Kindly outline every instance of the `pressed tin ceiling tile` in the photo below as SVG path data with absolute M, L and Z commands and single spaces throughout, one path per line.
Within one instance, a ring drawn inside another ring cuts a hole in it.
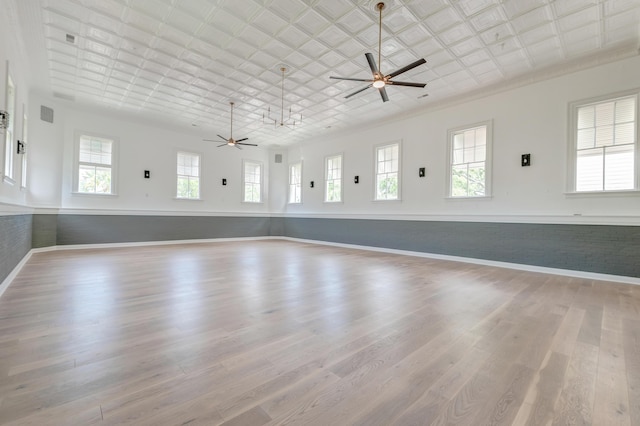
M 42 44 L 51 90 L 80 102 L 100 104 L 189 126 L 197 119 L 210 134 L 227 127 L 228 101 L 235 98 L 244 105 L 237 114 L 252 139 L 259 139 L 261 145 L 297 143 L 328 127 L 341 128 L 417 108 L 490 85 L 529 74 L 594 55 L 608 55 L 624 46 L 635 50 L 640 43 L 640 1 L 627 0 L 391 0 L 383 12 L 381 71 L 393 70 L 423 57 L 428 63 L 402 75 L 401 81 L 428 82 L 426 89 L 389 88 L 390 102 L 383 104 L 373 89 L 348 99 L 343 97 L 362 86 L 361 82 L 329 80 L 331 75 L 368 79 L 372 75 L 364 55 L 368 51 L 378 60 L 378 14 L 370 0 L 345 0 L 19 0 L 33 2 L 41 8 Z M 279 111 L 281 83 L 280 66 L 289 68 L 285 81 L 285 100 L 305 117 L 303 126 L 288 135 L 263 127 L 260 120 L 266 108 Z M 32 23 L 24 23 L 24 37 L 36 37 L 26 31 Z

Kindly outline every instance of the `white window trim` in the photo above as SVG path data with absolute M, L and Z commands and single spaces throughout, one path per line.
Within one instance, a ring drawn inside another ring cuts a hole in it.
M 23 110 L 22 133 L 22 141 L 24 145 L 25 149 L 21 159 L 21 182 L 20 186 L 21 190 L 27 189 L 28 183 L 28 179 L 27 175 L 28 169 L 28 147 L 27 143 L 28 129 L 27 127 L 28 123 L 27 109 L 25 104 L 23 104 Z
M 103 197 L 118 196 L 118 175 L 119 153 L 119 139 L 113 136 L 87 131 L 76 130 L 74 134 L 74 155 L 73 160 L 72 193 L 74 195 L 93 197 Z M 107 139 L 112 141 L 112 153 L 111 176 L 111 193 L 87 193 L 79 191 L 79 158 L 80 138 L 83 136 L 94 137 L 102 139 Z
M 181 149 L 174 149 L 174 157 L 175 176 L 174 180 L 175 186 L 174 191 L 174 195 L 173 199 L 180 201 L 203 201 L 203 182 L 204 184 L 203 175 L 203 156 L 201 152 L 191 150 Z M 177 180 L 177 157 L 179 153 L 190 155 L 194 155 L 199 157 L 199 198 L 178 197 L 177 194 L 178 190 L 177 185 L 178 185 Z
M 329 204 L 339 204 L 344 202 L 344 153 L 342 152 L 337 153 L 325 156 L 324 163 L 324 171 L 323 194 L 323 202 Z M 329 159 L 334 158 L 339 156 L 341 159 L 341 168 L 340 166 L 341 175 L 340 182 L 341 180 L 340 191 L 340 201 L 328 201 L 327 198 L 328 163 Z
M 628 90 L 571 102 L 568 106 L 568 112 L 567 157 L 567 166 L 566 189 L 565 195 L 569 197 L 574 197 L 578 196 L 591 197 L 635 195 L 640 192 L 640 175 L 639 170 L 640 152 L 640 87 Z M 577 108 L 587 105 L 629 96 L 635 96 L 636 102 L 636 110 L 635 127 L 636 139 L 634 151 L 634 188 L 626 190 L 611 190 L 591 191 L 576 191 L 577 155 Z
M 385 203 L 402 201 L 402 174 L 403 158 L 402 140 L 397 140 L 395 141 L 378 144 L 373 147 L 373 157 L 374 161 L 373 168 L 373 201 Z M 398 194 L 397 198 L 391 199 L 377 199 L 377 188 L 378 156 L 377 158 L 378 149 L 388 147 L 394 145 L 398 145 Z
M 14 177 L 15 171 L 16 124 L 17 124 L 16 116 L 18 96 L 18 92 L 16 84 L 11 72 L 8 59 L 6 62 L 5 110 L 9 112 L 9 122 L 2 135 L 3 141 L 3 156 L 2 160 L 3 176 L 3 181 L 10 185 L 14 185 L 15 181 Z M 13 87 L 13 112 L 9 111 L 11 110 L 9 103 L 9 86 Z M 7 169 L 7 161 L 10 161 L 10 167 Z M 9 127 L 11 127 L 11 134 L 9 131 Z
M 292 205 L 303 204 L 303 183 L 304 181 L 303 176 L 304 170 L 303 165 L 303 161 L 301 160 L 289 164 L 288 171 L 288 184 L 287 199 L 287 203 Z M 300 165 L 300 201 L 290 201 L 291 197 L 291 180 L 290 182 L 291 174 L 291 168 L 296 165 Z
M 447 146 L 445 190 L 445 199 L 460 200 L 472 200 L 492 198 L 492 162 L 493 140 L 493 120 L 485 120 L 487 121 L 478 122 L 449 129 L 447 132 Z M 485 125 L 487 129 L 486 139 L 485 174 L 485 194 L 482 196 L 451 196 L 451 186 L 452 182 L 451 178 L 453 147 L 453 135 L 458 132 L 463 130 L 480 127 Z
M 262 161 L 247 159 L 242 159 L 242 168 L 241 172 L 242 180 L 242 187 L 241 202 L 243 203 L 255 205 L 256 204 L 264 204 L 265 200 L 265 195 L 264 191 L 265 185 L 264 178 L 265 172 L 264 168 L 264 164 Z M 245 163 L 251 163 L 260 165 L 260 201 L 246 201 L 245 184 Z

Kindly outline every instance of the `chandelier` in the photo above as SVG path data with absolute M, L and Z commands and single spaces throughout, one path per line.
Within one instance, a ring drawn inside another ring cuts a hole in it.
M 287 70 L 283 65 L 280 69 L 282 74 L 281 89 L 281 112 L 279 120 L 271 116 L 270 107 L 269 107 L 266 116 L 263 112 L 263 124 L 270 124 L 270 121 L 274 123 L 275 128 L 282 127 L 295 128 L 296 125 L 300 125 L 302 122 L 302 115 L 298 113 L 298 120 L 292 117 L 292 110 L 289 106 L 288 117 L 285 121 L 284 114 L 284 85 L 285 73 Z

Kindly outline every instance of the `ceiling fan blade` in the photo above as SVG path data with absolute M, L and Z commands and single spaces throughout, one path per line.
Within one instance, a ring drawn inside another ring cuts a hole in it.
M 367 85 L 367 86 L 350 94 L 346 96 L 345 95 L 345 99 L 353 96 L 360 93 L 369 88 L 373 86 L 371 85 Z
M 366 53 L 365 55 L 368 62 L 373 75 L 375 75 L 379 74 L 379 71 L 374 58 L 373 54 L 369 53 Z
M 239 145 L 252 146 L 259 146 L 256 144 L 246 143 L 237 142 L 235 143 Z
M 385 87 L 381 87 L 383 88 L 378 89 L 382 98 L 383 102 L 385 102 L 389 101 L 389 99 L 387 95 Z
M 222 139 L 226 141 L 228 140 L 228 139 L 218 134 L 217 136 Z
M 416 61 L 408 65 L 393 72 L 386 76 L 388 78 L 392 78 L 403 73 L 412 69 L 422 64 L 426 63 L 426 61 L 423 57 L 422 59 Z
M 352 81 L 367 82 L 371 82 L 374 80 L 370 79 L 363 79 L 355 78 L 339 77 L 331 76 L 328 78 L 332 79 L 345 80 Z
M 217 146 L 219 147 L 222 147 L 227 145 L 227 143 L 223 144 Z
M 236 144 L 233 145 L 238 149 L 242 150 L 243 149 L 239 146 L 238 146 L 237 142 Z
M 426 85 L 426 83 L 421 83 L 403 82 L 391 81 L 387 81 L 387 84 L 391 85 L 400 86 L 415 87 L 424 88 Z
M 248 137 L 246 138 L 244 138 L 236 140 L 236 143 L 244 141 L 249 139 Z

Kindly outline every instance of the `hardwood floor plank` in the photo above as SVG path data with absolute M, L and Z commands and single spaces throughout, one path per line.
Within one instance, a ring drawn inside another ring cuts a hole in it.
M 533 424 L 640 424 L 640 287 L 431 259 L 278 240 L 267 240 L 63 251 L 34 253 L 0 299 L 0 423 L 13 425 L 120 424 L 153 425 L 196 424 L 422 425 Z
M 577 342 L 569 363 L 566 374 L 562 391 L 554 409 L 553 425 L 580 424 L 590 425 L 593 424 L 593 407 L 598 359 L 598 348 L 588 344 Z
M 615 305 L 610 308 L 605 306 L 605 314 L 603 320 L 603 327 L 600 345 L 596 383 L 596 389 L 593 420 L 594 424 L 619 425 L 630 425 L 628 386 L 626 371 L 623 336 L 621 318 L 617 315 L 618 309 Z

